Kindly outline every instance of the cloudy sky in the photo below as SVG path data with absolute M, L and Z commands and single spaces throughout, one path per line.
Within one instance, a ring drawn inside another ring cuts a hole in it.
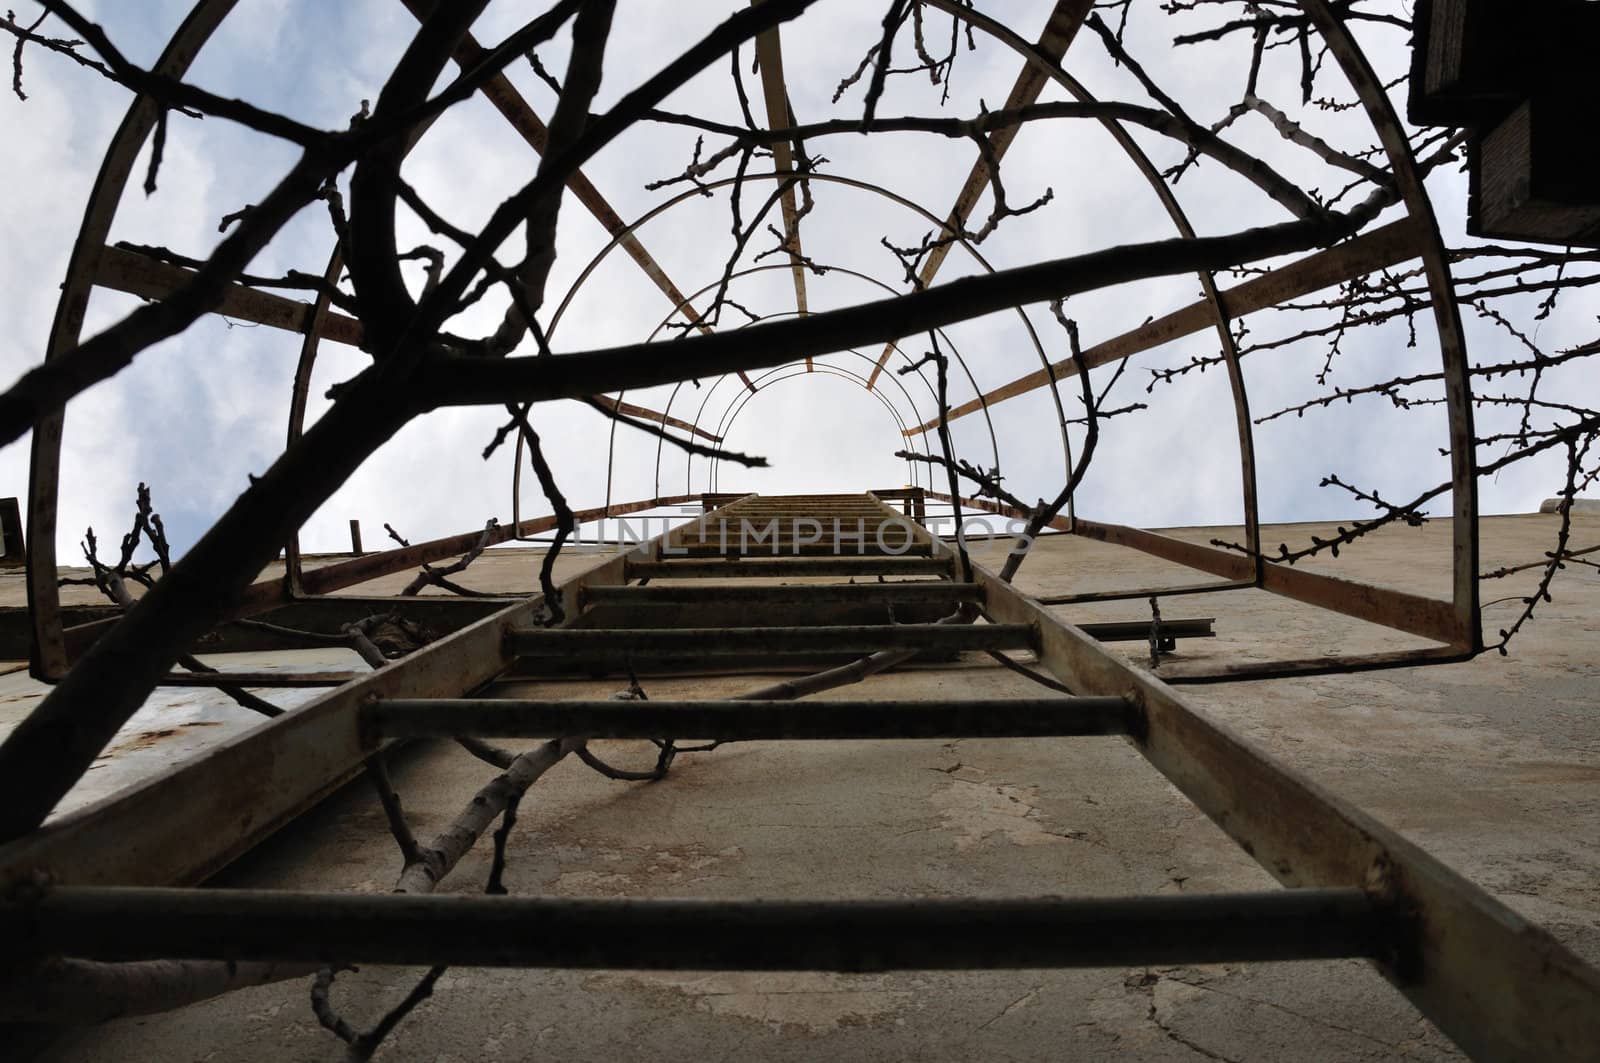
M 60 527 L 64 562 L 87 524 L 107 535 L 125 528 L 136 482 L 149 482 L 178 547 L 189 544 L 281 450 L 298 337 L 211 316 L 72 403 L 67 421 Z M 773 464 L 760 472 L 691 461 L 572 402 L 541 407 L 536 417 L 569 500 L 578 508 L 709 488 L 781 491 L 862 489 L 908 483 L 899 427 L 932 417 L 931 372 L 888 381 L 870 395 L 854 380 L 879 350 L 832 354 L 821 373 L 774 370 L 753 397 L 734 379 L 628 394 L 627 400 L 698 422 Z M 55 56 L 26 54 L 23 103 L 11 94 L 0 105 L 3 158 L 0 373 L 11 379 L 41 360 L 58 289 L 92 179 L 129 98 L 122 89 Z M 1192 373 L 1147 395 L 1150 371 L 1216 353 L 1216 336 L 1203 333 L 1135 357 L 1109 403 L 1149 402 L 1150 410 L 1109 421 L 1078 510 L 1099 519 L 1159 526 L 1237 521 L 1240 495 L 1232 401 L 1222 372 Z M 397 0 L 242 0 L 191 70 L 189 80 L 332 129 L 376 94 L 416 24 Z M 806 279 L 813 312 L 883 296 L 877 281 L 904 289 L 900 266 L 879 241 L 914 244 L 950 206 L 975 157 L 970 143 L 909 134 L 815 141 L 826 175 L 884 186 L 897 200 L 843 182 L 814 182 L 815 210 L 801 228 L 806 253 L 835 271 Z M 492 410 L 446 409 L 415 421 L 379 452 L 306 526 L 308 549 L 343 549 L 348 518 L 361 518 L 372 546 L 385 520 L 415 539 L 461 531 L 511 513 L 511 452 L 479 457 L 499 421 Z M 994 269 L 1174 234 L 1171 222 L 1131 163 L 1097 125 L 1059 120 L 1025 128 L 1003 167 L 1013 205 L 1053 192 L 1048 207 L 1006 222 L 978 250 Z M 1263 517 L 1277 521 L 1349 516 L 1360 511 L 1315 485 L 1328 472 L 1400 500 L 1447 478 L 1443 413 L 1370 401 L 1257 429 Z M 216 245 L 220 217 L 262 197 L 295 157 L 287 146 L 220 121 L 173 117 L 158 192 L 146 198 L 136 175 L 116 217 L 112 239 L 164 245 L 198 258 Z M 552 334 L 557 352 L 640 341 L 658 330 L 674 308 L 623 252 L 605 254 L 610 236 L 570 196 L 563 210 L 547 306 L 559 306 L 582 275 Z M 406 163 L 406 176 L 452 222 L 472 229 L 530 176 L 538 158 L 484 99 L 474 99 L 439 120 Z M 1432 327 L 1422 316 L 1413 348 L 1403 322 L 1365 330 L 1348 341 L 1325 386 L 1315 382 L 1326 348 L 1313 342 L 1248 358 L 1245 370 L 1257 414 L 1340 387 L 1438 368 Z M 882 5 L 828 0 L 781 32 L 792 107 L 802 121 L 860 114 L 861 86 L 831 99 L 876 33 Z M 1172 36 L 1210 23 L 1135 0 L 1126 40 L 1154 78 L 1200 122 L 1213 122 L 1241 95 L 1247 59 L 1244 43 L 1173 49 Z M 998 461 L 1013 492 L 1031 498 L 1060 488 L 1064 455 L 1050 394 L 1041 390 L 997 406 L 953 424 L 959 452 L 985 467 Z M 597 109 L 603 109 L 733 10 L 731 0 L 621 0 Z M 1052 361 L 1067 355 L 1066 339 L 1045 306 L 1032 306 L 951 327 L 953 403 L 1039 367 L 1029 324 Z M 688 197 L 640 227 L 639 238 L 685 294 L 716 282 L 731 249 L 727 193 Z M 641 126 L 604 151 L 585 172 L 624 219 L 635 220 L 678 194 L 643 186 L 683 171 L 695 137 L 679 127 Z M 947 105 L 925 75 L 892 78 L 878 114 L 969 115 L 1003 103 L 1022 63 L 1012 51 L 978 33 L 975 51 L 961 45 Z M 1283 210 L 1229 171 L 1202 163 L 1176 189 L 1198 232 L 1214 234 L 1288 219 Z M 1088 345 L 1197 298 L 1195 278 L 1160 279 L 1074 298 L 1067 306 Z M 181 0 L 83 3 L 134 61 L 150 63 L 191 5 Z M 1345 150 L 1362 150 L 1375 140 L 1360 112 L 1302 111 L 1293 48 L 1270 55 L 1259 92 Z M 307 209 L 255 262 L 253 272 L 323 271 L 332 243 L 324 213 Z M 1338 175 L 1250 115 L 1227 135 L 1310 187 L 1339 188 Z M 1527 512 L 1560 486 L 1555 460 L 1518 467 L 1482 484 L 1484 512 Z M 1149 104 L 1142 90 L 1087 31 L 1074 42 L 1065 65 L 1099 97 Z M 1546 350 L 1594 339 L 1596 302 L 1579 290 L 1534 329 Z M 725 62 L 688 84 L 667 106 L 731 121 L 738 115 Z M 793 314 L 795 296 L 786 270 L 762 270 L 736 282 L 732 296 L 761 315 Z M 1449 166 L 1430 182 L 1448 244 L 1464 242 L 1465 176 Z M 1408 53 L 1403 32 L 1369 27 L 1359 34 L 1384 81 L 1403 73 Z M 979 6 L 1034 40 L 1052 6 L 1047 0 L 980 0 Z M 364 366 L 360 351 L 324 343 L 312 395 Z M 1468 340 L 1476 362 L 1517 356 L 1515 341 L 1472 317 Z M 527 4 L 493 4 L 475 34 L 492 43 L 528 14 Z M 135 307 L 133 297 L 99 290 L 90 305 L 88 335 Z M 3 494 L 26 495 L 26 444 L 0 451 Z M 555 99 L 526 64 L 509 73 L 534 110 L 548 118 Z M 504 306 L 491 299 L 453 325 L 458 332 L 489 332 Z M 1571 395 L 1600 392 L 1593 370 L 1576 367 L 1548 384 Z M 1249 321 L 1255 339 L 1307 324 L 1304 316 L 1258 314 Z M 952 252 L 939 278 L 949 280 L 986 268 L 964 250 Z M 1137 135 L 1160 167 L 1183 158 L 1176 142 Z M 402 246 L 429 241 L 414 217 L 401 217 Z M 565 68 L 565 36 L 540 52 L 551 71 Z M 1318 94 L 1349 95 L 1331 61 Z M 529 477 L 523 515 L 548 512 Z M 759 235 L 739 265 L 752 263 L 773 241 Z M 948 19 L 930 15 L 930 38 L 945 42 Z M 744 81 L 761 106 L 747 48 Z M 1070 417 L 1078 412 L 1074 385 L 1062 389 Z M 927 347 L 925 337 L 904 345 L 914 359 Z M 1531 318 L 1532 302 L 1507 308 Z

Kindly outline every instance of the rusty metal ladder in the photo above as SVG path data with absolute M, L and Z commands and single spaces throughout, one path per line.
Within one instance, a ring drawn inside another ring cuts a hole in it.
M 747 496 L 658 544 L 651 560 L 628 560 L 624 575 L 641 582 L 580 588 L 576 613 L 565 627 L 515 627 L 506 637 L 517 664 L 508 674 L 669 672 L 682 667 L 750 672 L 803 662 L 820 666 L 880 653 L 950 656 L 971 651 L 1033 650 L 1037 634 L 1032 624 L 952 623 L 962 606 L 981 606 L 980 586 L 956 581 L 952 557 L 934 557 L 931 537 L 868 495 L 769 497 Z M 939 702 L 863 699 L 784 703 L 786 688 L 730 700 L 671 701 L 459 699 L 401 699 L 376 702 L 365 711 L 366 725 L 383 738 L 452 737 L 466 732 L 478 737 L 738 740 L 1010 737 L 1125 733 L 1126 702 L 1120 697 L 998 699 Z M 845 577 L 849 582 L 755 583 L 747 581 Z
M 797 740 L 1121 735 L 1289 889 L 1249 893 L 1108 898 L 726 901 L 343 894 L 77 886 L 58 887 L 27 910 L 27 934 L 61 953 L 126 959 L 160 957 L 634 969 L 863 971 L 1145 965 L 1366 957 L 1465 1050 L 1483 1058 L 1583 1059 L 1600 1044 L 1600 976 L 1553 939 L 1402 838 L 1249 745 L 1146 672 L 1137 670 L 979 565 L 961 582 L 951 548 L 869 495 L 772 497 L 746 496 L 564 585 L 567 625 L 536 628 L 529 608 L 501 618 L 462 644 L 519 670 L 715 667 L 755 670 L 778 661 L 825 663 L 868 655 L 1031 650 L 1044 670 L 1075 693 L 1001 700 L 774 700 L 788 695 L 698 701 L 558 700 L 406 696 L 407 683 L 375 681 L 355 706 L 365 749 L 398 738 L 463 736 L 565 739 Z M 723 535 L 723 521 L 758 521 L 762 539 Z M 880 542 L 874 522 L 894 523 Z

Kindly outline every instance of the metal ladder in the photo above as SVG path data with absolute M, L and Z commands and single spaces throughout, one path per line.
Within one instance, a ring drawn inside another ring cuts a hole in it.
M 862 971 L 1148 965 L 1366 957 L 1467 1052 L 1485 1058 L 1583 1058 L 1600 1044 L 1600 975 L 1550 937 L 1394 833 L 1267 756 L 977 563 L 966 573 L 951 548 L 870 495 L 756 496 L 745 496 L 564 584 L 565 625 L 539 628 L 531 602 L 501 612 L 326 699 L 319 735 L 334 748 L 353 740 L 365 757 L 395 739 L 460 736 L 553 739 L 550 764 L 583 739 L 798 740 L 1121 736 L 1288 888 L 1222 895 L 982 900 L 718 901 L 189 890 L 115 884 L 109 873 L 52 889 L 22 907 L 0 904 L 0 932 L 69 956 L 635 969 Z M 589 674 L 706 669 L 760 672 L 782 662 L 863 675 L 921 656 L 1030 650 L 1041 669 L 1076 693 L 993 700 L 793 699 L 808 691 L 804 680 L 780 683 L 732 700 L 536 700 L 456 696 L 486 680 L 577 670 Z

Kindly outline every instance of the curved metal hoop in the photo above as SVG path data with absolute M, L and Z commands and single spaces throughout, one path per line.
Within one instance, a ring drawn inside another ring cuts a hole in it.
M 720 278 L 689 295 L 660 322 L 647 338 L 647 342 L 654 339 L 660 332 L 683 308 L 721 283 Z M 848 268 L 830 265 L 822 265 L 828 274 L 838 273 L 866 282 L 892 294 L 897 290 L 881 280 Z M 754 274 L 777 270 L 787 270 L 791 268 L 787 263 L 752 266 L 730 274 L 730 281 L 736 281 Z M 976 382 L 959 349 L 943 329 L 935 329 L 941 340 L 949 348 L 976 390 Z M 996 470 L 1000 467 L 1000 456 L 993 421 L 985 404 L 982 410 Z M 660 471 L 664 442 L 658 438 L 657 448 L 655 486 L 659 494 Z M 925 373 L 919 368 L 915 371 L 930 395 L 937 403 L 937 392 L 927 380 Z M 681 388 L 680 384 L 672 389 L 662 416 L 668 416 Z M 1061 427 L 1064 442 L 1066 463 L 1069 469 L 1071 464 L 1070 443 L 1066 438 L 1064 420 Z M 906 438 L 911 441 L 914 449 L 917 433 L 907 433 Z M 912 360 L 895 344 L 891 344 L 908 361 Z M 915 403 L 907 392 L 907 401 L 915 411 Z M 720 377 L 713 385 L 713 389 L 726 377 Z M 615 425 L 610 436 L 614 445 Z M 928 451 L 925 439 L 924 452 Z M 768 315 L 764 320 L 777 315 Z M 862 357 L 858 352 L 850 351 Z
M 719 434 L 730 431 L 737 418 L 755 397 L 777 384 L 811 375 L 825 375 L 847 380 L 859 384 L 889 412 L 897 430 L 903 433 L 908 425 L 886 398 L 865 387 L 866 377 L 845 368 L 817 363 L 810 369 L 791 364 L 767 370 L 755 379 L 756 390 L 741 392 L 725 413 Z M 709 481 L 712 493 L 718 489 L 718 460 L 712 458 Z M 907 459 L 907 465 L 915 483 L 916 463 Z M 853 351 L 871 364 L 871 359 Z
M 720 278 L 688 295 L 662 319 L 647 337 L 646 342 L 653 340 L 674 317 L 695 300 L 721 283 Z M 838 273 L 873 284 L 886 291 L 894 293 L 895 289 L 878 279 L 848 268 L 823 264 L 822 269 L 828 273 Z M 754 266 L 730 274 L 730 279 L 735 281 L 751 275 L 770 271 L 791 269 L 789 265 L 780 263 Z M 661 465 L 664 453 L 665 440 L 658 436 L 657 441 L 653 490 L 659 495 L 661 478 Z M 609 434 L 607 500 L 611 499 L 611 479 L 609 471 L 613 466 L 615 458 L 616 422 L 613 421 Z M 937 329 L 942 342 L 950 348 L 975 388 L 976 384 L 960 353 L 959 349 L 942 329 Z M 1000 463 L 997 441 L 992 421 L 985 407 L 983 413 L 997 470 Z M 682 387 L 681 382 L 673 387 L 662 413 L 661 426 L 665 426 Z M 919 367 L 917 375 L 936 402 L 936 390 L 929 384 L 923 371 Z M 513 473 L 513 492 L 520 490 L 520 461 Z M 695 421 L 691 423 L 695 429 L 700 427 L 699 417 L 703 415 L 705 404 L 709 399 L 709 392 L 700 407 Z M 915 402 L 903 385 L 898 385 L 915 414 Z M 906 432 L 905 436 L 914 450 L 917 433 Z M 715 391 L 725 379 L 725 374 L 713 382 L 711 390 Z M 860 353 L 852 350 L 851 354 L 865 358 Z M 766 320 L 779 315 L 768 315 L 761 320 Z M 1070 468 L 1070 449 L 1067 454 L 1067 461 Z M 619 400 L 627 394 L 619 391 Z M 924 440 L 923 449 L 927 453 L 927 445 Z M 692 474 L 688 480 L 692 486 Z M 875 389 L 867 388 L 869 392 Z
M 695 424 L 699 424 L 700 420 L 704 415 L 705 407 L 721 385 L 730 378 L 726 375 L 721 375 L 707 390 L 705 395 L 696 414 Z M 728 411 L 733 409 L 735 405 L 741 405 L 736 397 L 724 411 L 723 418 L 719 422 L 718 428 L 715 434 L 719 436 L 723 435 L 727 426 Z M 914 416 L 921 416 L 916 414 L 916 406 L 909 393 L 898 379 L 898 374 L 890 378 L 898 386 L 905 397 L 913 412 Z M 996 468 L 999 468 L 999 456 L 997 443 L 993 431 L 992 423 L 989 423 L 991 445 L 994 449 Z M 852 349 L 840 352 L 834 352 L 840 354 L 848 354 L 866 361 L 871 365 L 877 364 L 859 351 Z M 877 396 L 879 389 L 867 386 L 871 379 L 869 375 L 858 379 L 865 390 Z M 692 491 L 692 461 L 686 464 L 686 480 L 691 486 L 685 489 Z M 908 431 L 902 431 L 902 438 L 910 441 L 910 445 L 915 449 L 915 433 Z M 793 316 L 796 312 L 787 311 L 781 314 L 768 315 L 761 320 L 769 320 L 779 317 Z M 936 330 L 945 343 L 955 350 L 954 345 L 950 343 L 949 338 L 943 334 L 943 330 Z M 923 440 L 923 447 L 924 453 L 928 452 L 927 440 Z M 739 394 L 747 396 L 754 393 L 748 390 Z M 967 373 L 969 381 L 973 380 L 969 370 Z M 930 393 L 936 394 L 930 386 Z M 905 429 L 906 425 L 902 423 L 901 428 Z M 711 467 L 715 469 L 715 460 Z M 786 365 L 792 365 L 797 363 L 786 363 Z M 925 378 L 924 385 L 928 386 Z M 964 362 L 963 369 L 967 369 Z M 658 460 L 659 458 L 659 444 L 658 446 Z M 919 420 L 912 423 L 921 423 Z M 673 395 L 677 393 L 676 387 Z M 670 410 L 670 399 L 668 406 Z
M 1476 654 L 1483 646 L 1478 592 L 1477 491 L 1468 362 L 1463 329 L 1435 212 L 1422 184 L 1414 155 L 1385 89 L 1345 25 L 1326 0 L 1301 0 L 1301 4 L 1333 53 L 1379 137 L 1392 168 L 1406 210 L 1420 235 L 1418 251 L 1427 277 L 1440 346 L 1451 450 L 1453 531 L 1452 600 L 1455 622 L 1452 649 Z M 1264 583 L 1268 569 L 1260 554 L 1259 515 L 1252 428 L 1245 386 L 1228 314 L 1210 272 L 1199 274 L 1207 301 L 1212 305 L 1235 400 L 1244 491 L 1247 545 L 1255 552 L 1256 583 Z M 1082 102 L 1094 99 L 1083 86 L 1004 25 L 953 0 L 929 0 L 930 4 L 1000 40 Z M 1169 185 L 1119 122 L 1101 120 L 1146 178 L 1185 239 L 1196 235 Z
M 908 423 L 888 397 L 880 393 L 878 389 L 865 387 L 868 378 L 841 366 L 831 365 L 816 360 L 812 367 L 802 369 L 801 375 L 825 370 L 832 376 L 853 380 L 888 410 L 903 435 Z M 770 370 L 755 379 L 756 391 L 739 391 L 720 419 L 717 434 L 726 437 L 744 408 L 762 389 L 760 382 L 774 371 Z M 712 491 L 716 493 L 720 459 L 711 458 L 708 473 Z M 907 459 L 911 485 L 917 484 L 916 463 Z M 856 349 L 845 352 L 865 361 L 870 365 L 876 363 Z M 786 369 L 794 367 L 797 363 L 789 363 L 774 369 Z M 911 411 L 916 415 L 914 403 Z M 901 391 L 906 392 L 902 384 Z M 689 477 L 692 483 L 692 472 Z
M 1468 352 L 1449 264 L 1433 206 L 1424 187 L 1414 153 L 1384 87 L 1346 27 L 1325 0 L 1302 0 L 1302 5 L 1316 25 L 1367 112 L 1388 157 L 1407 212 L 1418 224 L 1419 253 L 1427 278 L 1441 354 L 1449 432 L 1452 479 L 1452 531 L 1453 543 L 1452 602 L 1456 629 L 1451 648 L 1473 655 L 1483 649 L 1478 573 L 1479 565 L 1477 473 Z
M 553 334 L 578 293 L 612 251 L 646 224 L 683 203 L 702 198 L 701 188 L 712 191 L 733 185 L 739 178 L 726 178 L 702 183 L 698 188 L 678 194 L 652 208 L 615 234 L 580 271 L 557 306 L 547 330 L 547 337 Z M 915 213 L 937 228 L 944 226 L 944 220 L 916 202 L 873 183 L 838 174 L 809 174 L 806 179 L 847 187 L 879 196 Z M 1024 308 L 1016 306 L 1015 311 L 1043 368 L 1048 372 L 1050 363 L 1041 341 Z M 1052 386 L 1051 393 L 1055 405 L 1066 467 L 1071 470 L 1071 451 L 1065 425 L 1066 417 L 1058 394 Z M 957 241 L 985 272 L 992 273 L 996 270 L 969 239 L 962 236 Z M 783 179 L 785 175 L 777 173 L 745 174 L 744 181 Z M 675 308 L 668 318 L 680 312 L 689 301 L 708 290 L 715 284 L 704 287 Z M 969 367 L 962 361 L 963 370 L 976 391 L 981 394 Z M 997 467 L 999 463 L 998 447 L 995 443 Z M 877 279 L 855 274 L 881 284 Z M 993 427 L 991 422 L 990 431 L 993 443 Z
M 40 419 L 33 430 L 30 460 L 27 583 L 30 621 L 34 633 L 29 672 L 39 680 L 54 681 L 64 675 L 70 666 L 61 623 L 56 546 L 60 462 L 65 420 L 65 409 Z M 156 122 L 159 110 L 146 96 L 136 96 L 111 141 L 91 191 L 69 263 L 46 349 L 47 362 L 77 347 L 89 299 L 114 217 L 137 157 Z M 238 0 L 198 0 L 155 64 L 154 72 L 181 79 L 199 52 L 233 8 Z

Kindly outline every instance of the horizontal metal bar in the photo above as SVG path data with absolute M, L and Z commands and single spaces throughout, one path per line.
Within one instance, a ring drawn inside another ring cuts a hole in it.
M 783 740 L 981 738 L 1111 735 L 1128 733 L 1127 702 L 1113 696 L 951 701 L 807 701 L 785 702 L 735 701 L 539 701 L 488 699 L 399 699 L 374 702 L 363 708 L 363 723 L 373 738 L 475 736 L 510 738 L 560 738 Z
M 797 627 L 572 629 L 568 628 L 512 628 L 506 633 L 507 648 L 516 655 L 591 658 L 645 657 L 676 654 L 709 657 L 749 654 L 836 653 L 868 653 L 886 649 L 907 649 L 954 652 L 973 650 L 1029 649 L 1034 645 L 1035 630 L 1027 624 L 880 624 Z
M 838 509 L 864 508 L 871 505 L 874 500 L 863 494 L 827 496 L 764 496 L 760 495 L 730 496 L 737 500 L 729 504 L 744 508 L 785 508 Z
M 857 519 L 876 519 L 887 518 L 883 511 L 868 506 L 856 507 L 806 506 L 790 507 L 747 507 L 736 504 L 726 511 L 730 524 L 734 518 L 747 519 L 776 519 L 784 521 L 809 518 L 829 521 L 836 519 L 852 522 Z M 897 514 L 897 523 L 910 524 L 903 514 Z
M 731 510 L 713 520 L 699 518 L 691 527 L 697 529 L 708 539 L 719 538 L 725 525 L 728 536 L 737 535 L 743 526 L 748 534 L 765 530 L 766 526 L 773 525 L 780 533 L 789 534 L 803 526 L 813 535 L 820 525 L 822 532 L 833 533 L 835 520 L 840 532 L 853 533 L 859 528 L 875 531 L 879 525 L 884 525 L 886 534 L 891 530 L 903 534 L 914 531 L 915 525 L 902 515 L 888 516 L 881 512 L 849 514 L 783 513 L 767 513 L 751 514 Z
M 900 970 L 1014 969 L 1267 961 L 1376 956 L 1407 924 L 1358 889 L 1286 890 L 1257 893 L 1120 898 L 952 899 L 830 901 L 577 899 L 510 896 L 374 894 L 60 886 L 31 902 L 0 904 L 0 932 L 14 949 L 106 960 L 158 958 L 636 970 L 823 970 L 853 972 Z
M 880 504 L 877 500 L 856 497 L 846 500 L 794 500 L 770 499 L 730 503 L 729 511 L 735 513 L 752 513 L 763 512 L 783 514 L 788 513 L 835 513 L 868 514 L 876 511 L 875 507 Z
M 741 546 L 737 536 L 730 536 L 726 546 L 714 540 L 707 542 L 685 540 L 678 555 L 692 558 L 711 557 L 743 558 L 788 557 L 882 557 L 929 556 L 930 546 L 903 538 L 886 540 L 881 548 L 871 537 L 864 542 L 846 542 L 818 541 L 798 543 L 786 540 L 775 543 L 751 541 Z
M 745 542 L 755 549 L 770 549 L 775 542 L 785 549 L 796 541 L 831 547 L 836 541 L 854 548 L 858 542 L 871 547 L 881 535 L 886 544 L 899 545 L 915 539 L 908 524 L 895 525 L 879 528 L 876 522 L 862 521 L 859 531 L 855 523 L 841 525 L 837 535 L 831 525 L 799 525 L 776 522 L 775 517 L 771 529 L 765 524 L 754 520 L 744 527 L 731 524 L 725 531 L 716 527 L 699 528 L 682 540 L 682 545 L 736 546 Z
M 1135 641 L 1148 639 L 1152 630 L 1151 621 L 1135 621 L 1093 622 L 1076 625 L 1085 633 L 1100 642 Z M 1171 619 L 1162 618 L 1159 625 L 1159 633 L 1162 638 L 1205 638 L 1214 637 L 1215 633 L 1212 626 L 1215 618 Z
M 671 579 L 676 578 L 780 578 L 822 576 L 918 575 L 950 573 L 952 564 L 946 559 L 922 557 L 865 556 L 861 557 L 842 556 L 818 558 L 754 559 L 695 561 L 628 562 L 627 578 Z
M 982 595 L 976 584 L 945 581 L 926 580 L 877 584 L 802 584 L 775 586 L 732 585 L 628 586 L 586 588 L 581 597 L 582 604 L 652 605 L 679 605 L 757 603 L 764 605 L 844 603 L 874 604 L 976 601 Z
M 812 536 L 819 531 L 832 534 L 836 526 L 840 533 L 854 534 L 859 528 L 875 534 L 880 526 L 886 535 L 893 531 L 901 535 L 915 531 L 916 526 L 910 519 L 898 514 L 891 516 L 883 513 L 823 514 L 808 512 L 793 514 L 768 513 L 750 514 L 729 511 L 725 517 L 720 515 L 715 519 L 698 519 L 693 526 L 707 539 L 715 539 L 724 534 L 731 537 L 743 531 L 746 535 L 760 533 L 770 526 L 787 536 L 802 528 Z
M 930 623 L 943 620 L 961 607 L 953 599 L 940 602 L 874 602 L 824 601 L 813 603 L 770 604 L 750 601 L 730 602 L 623 604 L 593 604 L 566 626 L 582 629 L 636 628 L 671 629 L 686 626 L 706 628 L 866 625 Z M 720 658 L 719 668 L 734 658 Z

